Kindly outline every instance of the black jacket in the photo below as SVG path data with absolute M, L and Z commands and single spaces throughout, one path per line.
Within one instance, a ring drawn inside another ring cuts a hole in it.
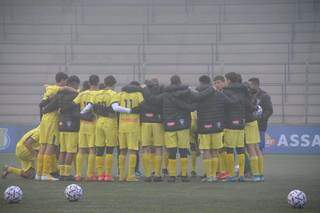
M 80 106 L 73 103 L 73 99 L 79 94 L 75 92 L 65 91 L 61 91 L 56 94 L 44 108 L 43 111 L 44 113 L 52 111 L 59 109 L 59 121 L 58 125 L 59 131 L 64 132 L 77 132 L 79 131 L 80 123 Z
M 146 96 L 149 94 L 154 95 L 158 95 L 162 93 L 163 92 L 163 88 L 159 86 L 153 85 L 149 85 L 144 89 L 149 91 L 148 93 L 144 93 L 144 99 L 143 103 L 141 104 L 140 115 L 140 121 L 143 123 L 162 123 L 162 119 L 163 115 L 162 110 L 162 106 L 151 101 L 150 100 L 148 97 L 145 97 Z
M 228 105 L 225 109 L 226 109 L 225 114 L 226 112 L 225 121 L 225 127 L 228 129 L 244 129 L 245 119 L 245 115 L 246 101 L 248 97 L 248 91 L 246 87 L 240 83 L 231 83 L 230 85 L 224 88 L 223 93 L 229 97 L 229 98 L 234 99 L 234 102 Z
M 260 105 L 262 107 L 263 113 L 262 117 L 258 119 L 259 129 L 261 131 L 266 131 L 267 129 L 268 124 L 268 120 L 271 116 L 273 113 L 273 105 L 271 99 L 271 98 L 268 93 L 260 89 L 255 95 L 257 105 Z
M 252 122 L 256 120 L 258 119 L 254 113 L 256 111 L 257 107 L 256 108 L 257 103 L 256 98 L 253 94 L 252 90 L 249 88 L 247 88 L 248 92 L 248 94 L 245 99 L 245 122 L 247 123 Z
M 209 134 L 221 132 L 223 131 L 225 124 L 224 117 L 225 119 L 225 109 L 229 104 L 233 103 L 234 100 L 228 97 L 224 94 L 222 92 L 214 91 L 214 93 L 213 93 L 204 99 L 198 102 L 197 111 L 197 130 L 199 134 Z M 209 85 L 198 86 L 197 91 L 202 92 L 212 86 L 210 85 Z
M 158 96 L 154 96 L 150 94 L 145 96 L 149 98 L 149 100 L 157 104 L 161 104 L 163 112 L 163 122 L 165 131 L 177 131 L 187 129 L 189 129 L 191 124 L 191 119 L 190 112 L 196 110 L 197 105 L 193 101 L 202 99 L 213 92 L 213 88 L 210 88 L 200 93 L 196 93 L 191 91 L 186 85 L 170 85 L 164 89 L 164 93 Z M 144 89 L 144 93 L 148 93 L 148 91 Z

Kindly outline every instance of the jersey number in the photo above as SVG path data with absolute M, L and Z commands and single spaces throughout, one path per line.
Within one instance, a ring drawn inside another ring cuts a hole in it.
M 125 107 L 128 108 L 133 108 L 133 100 L 131 99 L 126 99 L 124 100 L 125 102 Z

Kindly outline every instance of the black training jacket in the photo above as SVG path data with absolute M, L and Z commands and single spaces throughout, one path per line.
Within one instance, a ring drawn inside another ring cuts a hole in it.
M 263 110 L 263 114 L 261 119 L 258 119 L 259 129 L 261 131 L 266 131 L 267 129 L 268 124 L 268 120 L 271 116 L 273 113 L 273 105 L 271 99 L 271 98 L 268 93 L 260 89 L 255 96 L 257 103 L 257 104 L 261 106 Z
M 225 112 L 225 128 L 230 129 L 244 129 L 245 121 L 245 113 L 246 103 L 248 96 L 248 91 L 246 87 L 243 84 L 239 83 L 231 83 L 230 85 L 224 88 L 223 93 L 230 98 L 235 100 L 234 102 L 227 105 Z
M 140 117 L 140 121 L 143 123 L 162 123 L 163 119 L 162 110 L 162 106 L 151 101 L 150 100 L 148 97 L 146 97 L 148 94 L 153 95 L 158 95 L 162 93 L 163 92 L 163 88 L 157 85 L 149 85 L 144 89 L 149 91 L 148 93 L 144 93 L 144 100 L 142 104 L 141 103 Z

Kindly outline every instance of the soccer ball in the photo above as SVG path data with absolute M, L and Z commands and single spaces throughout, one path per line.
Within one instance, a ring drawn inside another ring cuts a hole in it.
M 81 199 L 83 194 L 83 190 L 82 189 L 79 185 L 75 184 L 71 184 L 67 186 L 64 192 L 67 199 L 72 202 L 75 201 L 77 201 Z
M 289 205 L 293 207 L 294 208 L 304 208 L 305 204 L 306 204 L 307 200 L 305 193 L 301 191 L 296 189 L 297 190 L 294 190 L 289 193 L 287 198 L 288 200 Z
M 21 187 L 15 186 L 11 186 L 7 188 L 4 193 L 4 198 L 7 203 L 17 203 L 21 201 L 22 199 L 23 193 L 21 189 L 19 188 Z

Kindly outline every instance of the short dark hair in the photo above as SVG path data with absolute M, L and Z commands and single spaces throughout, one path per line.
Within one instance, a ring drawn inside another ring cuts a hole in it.
M 200 76 L 198 80 L 199 80 L 200 83 L 206 84 L 210 84 L 211 82 L 211 78 L 207 75 L 204 75 Z
M 226 79 L 232 81 L 230 82 L 235 83 L 239 81 L 239 75 L 237 73 L 233 72 L 228 72 L 230 73 L 226 73 L 225 76 Z
M 241 74 L 237 73 L 236 73 L 238 77 L 238 78 L 237 82 L 242 83 L 242 78 Z
M 114 76 L 112 75 L 108 75 L 110 76 L 105 77 L 104 82 L 105 86 L 110 87 L 114 86 L 117 82 Z
M 213 80 L 214 81 L 220 81 L 225 82 L 225 78 L 221 75 L 217 75 L 219 76 L 215 76 Z
M 181 84 L 181 80 L 179 76 L 177 75 L 173 75 L 170 79 L 171 84 L 174 85 L 180 85 Z
M 84 91 L 90 89 L 89 80 L 88 82 L 87 80 L 83 82 L 81 91 Z
M 249 78 L 251 79 L 247 80 L 254 84 L 258 86 L 260 85 L 260 81 L 259 78 L 253 77 L 254 78 Z
M 56 83 L 60 83 L 61 81 L 66 80 L 68 79 L 68 75 L 66 73 L 62 72 L 58 72 L 57 74 L 56 72 L 55 79 Z
M 93 76 L 92 74 L 89 78 L 89 84 L 92 86 L 98 86 L 99 82 L 99 76 L 93 74 Z
M 132 81 L 128 84 L 136 86 L 140 86 L 140 83 L 137 81 Z
M 78 76 L 74 75 L 70 76 L 67 80 L 67 84 L 75 83 L 80 84 L 80 78 Z

